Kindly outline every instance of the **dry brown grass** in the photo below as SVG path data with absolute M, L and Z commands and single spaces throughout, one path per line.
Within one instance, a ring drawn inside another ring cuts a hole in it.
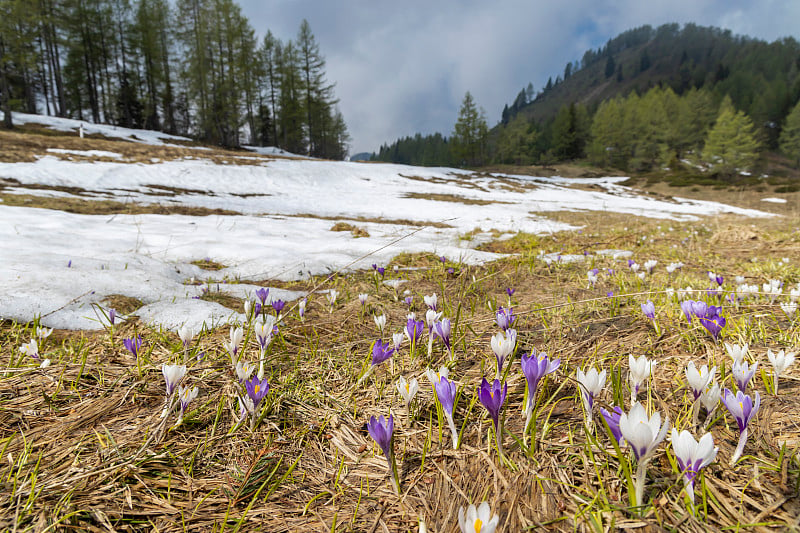
M 658 258 L 660 266 L 652 285 L 660 288 L 670 283 L 662 267 L 678 253 L 696 280 L 707 270 L 762 278 L 779 273 L 788 281 L 799 281 L 800 239 L 788 221 L 759 222 L 757 229 L 730 217 L 694 225 L 661 223 L 630 224 L 626 232 L 604 214 L 580 214 L 604 229 L 545 237 L 522 236 L 503 243 L 503 250 L 525 255 L 482 267 L 458 267 L 451 275 L 433 254 L 398 257 L 394 265 L 424 267 L 402 273 L 421 313 L 421 295 L 438 292 L 446 315 L 458 320 L 453 344 L 458 359 L 450 373 L 464 388 L 455 416 L 457 427 L 466 421 L 461 449 L 452 451 L 447 428 L 440 439 L 431 389 L 424 377 L 410 427 L 393 385 L 398 374 L 419 376 L 426 366 L 440 365 L 447 358 L 438 347 L 431 358 L 410 359 L 407 347 L 362 386 L 355 386 L 376 334 L 370 313 L 386 312 L 392 333 L 403 325 L 407 309 L 383 285 L 376 293 L 372 271 L 284 285 L 294 288 L 337 287 L 342 293 L 335 312 L 329 315 L 324 297 L 312 296 L 304 323 L 290 311 L 268 359 L 271 388 L 265 419 L 253 434 L 243 427 L 231 433 L 237 415 L 230 364 L 222 347 L 226 330 L 202 336 L 194 353 L 203 352 L 206 358 L 189 369 L 188 379 L 202 390 L 183 426 L 172 429 L 158 418 L 165 398 L 159 364 L 181 359 L 176 335 L 157 333 L 134 320 L 118 328 L 112 343 L 107 333 L 54 333 L 43 351 L 54 355 L 53 365 L 44 370 L 8 365 L 29 333 L 9 322 L 0 327 L 0 352 L 6 373 L 0 378 L 0 445 L 3 457 L 0 528 L 100 531 L 211 531 L 226 527 L 248 531 L 416 531 L 419 516 L 424 516 L 429 531 L 456 532 L 458 506 L 486 499 L 500 516 L 501 531 L 590 531 L 594 528 L 643 531 L 783 531 L 798 527 L 798 445 L 800 406 L 793 399 L 800 384 L 795 366 L 782 377 L 781 395 L 774 399 L 757 380 L 763 401 L 744 459 L 734 468 L 726 464 L 736 444 L 735 423 L 724 413 L 711 427 L 720 457 L 704 474 L 707 497 L 697 519 L 686 511 L 679 480 L 663 444 L 651 466 L 646 493 L 653 503 L 643 516 L 627 508 L 627 490 L 606 436 L 587 444 L 573 379 L 574 368 L 596 363 L 625 381 L 628 353 L 647 355 L 659 361 L 655 380 L 641 396 L 681 428 L 687 427 L 689 404 L 681 370 L 690 359 L 724 366 L 728 356 L 699 329 L 687 330 L 679 311 L 660 304 L 661 336 L 640 316 L 641 288 L 625 276 L 586 288 L 586 265 L 546 265 L 532 259 L 538 249 L 578 253 L 608 247 L 633 249 L 637 259 Z M 468 406 L 481 377 L 493 375 L 494 360 L 487 342 L 496 329 L 485 302 L 505 303 L 505 287 L 514 287 L 521 346 L 543 350 L 562 359 L 561 370 L 544 385 L 545 408 L 539 413 L 536 452 L 529 457 L 510 435 L 521 437 L 524 380 L 515 361 L 508 377 L 505 450 L 518 468 L 503 467 L 486 435 L 491 423 L 479 403 Z M 732 326 L 763 363 L 765 349 L 798 341 L 798 328 L 765 303 L 728 311 Z M 395 412 L 397 452 L 403 492 L 399 499 L 391 491 L 384 460 L 363 427 L 370 415 L 385 414 Z M 145 353 L 138 362 L 122 348 L 121 338 L 144 332 Z M 620 291 L 619 279 L 625 284 L 616 310 L 601 296 L 608 290 Z M 370 312 L 363 314 L 355 294 L 370 292 Z M 258 352 L 251 339 L 244 350 L 244 359 L 254 360 Z M 681 243 L 694 227 L 701 234 Z M 601 404 L 614 402 L 608 391 Z M 790 257 L 788 266 L 774 258 Z

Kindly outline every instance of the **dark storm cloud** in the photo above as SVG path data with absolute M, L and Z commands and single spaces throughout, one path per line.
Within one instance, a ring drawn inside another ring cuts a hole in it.
M 510 103 L 519 91 L 531 81 L 538 90 L 550 78 L 562 74 L 566 62 L 580 59 L 587 48 L 597 48 L 622 31 L 645 24 L 656 25 L 673 22 L 720 26 L 738 33 L 769 40 L 797 34 L 796 23 L 800 18 L 800 2 L 793 0 L 769 0 L 754 2 L 732 0 L 616 1 L 583 0 L 560 2 L 537 0 L 496 0 L 491 2 L 444 0 L 390 2 L 386 1 L 282 0 L 238 0 L 244 12 L 260 36 L 271 30 L 280 40 L 294 39 L 302 19 L 308 20 L 326 58 L 328 80 L 336 82 L 336 94 L 353 140 L 350 153 L 377 150 L 380 144 L 417 132 L 450 134 L 463 94 L 469 90 L 487 114 L 490 125 L 497 122 L 504 103 Z

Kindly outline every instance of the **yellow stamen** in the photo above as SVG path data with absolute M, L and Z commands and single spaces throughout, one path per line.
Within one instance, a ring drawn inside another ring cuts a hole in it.
M 260 389 L 260 385 L 258 384 L 257 383 L 254 387 L 254 393 L 257 394 L 259 393 Z
M 474 529 L 475 533 L 480 533 L 480 532 L 482 528 L 482 521 L 480 518 L 476 518 L 475 522 L 474 523 Z
M 409 383 L 406 383 L 405 387 L 408 395 L 409 393 L 410 395 L 410 387 Z

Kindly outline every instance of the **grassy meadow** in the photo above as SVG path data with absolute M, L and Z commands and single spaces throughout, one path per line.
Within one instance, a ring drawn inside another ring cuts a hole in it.
M 0 529 L 7 531 L 329 531 L 459 531 L 458 508 L 486 501 L 498 518 L 497 531 L 800 531 L 799 366 L 789 366 L 779 377 L 778 395 L 767 350 L 798 351 L 800 320 L 780 307 L 800 281 L 800 234 L 794 201 L 769 207 L 785 216 L 764 220 L 725 217 L 679 222 L 598 213 L 558 213 L 556 218 L 585 225 L 582 230 L 543 236 L 521 234 L 483 247 L 510 255 L 484 266 L 468 266 L 429 255 L 398 255 L 384 270 L 345 272 L 294 283 L 260 280 L 261 285 L 309 292 L 304 317 L 296 301 L 286 304 L 270 345 L 262 352 L 258 341 L 259 316 L 245 323 L 233 357 L 229 328 L 198 332 L 186 346 L 175 332 L 154 330 L 134 317 L 138 302 L 121 296 L 111 303 L 130 320 L 98 332 L 55 331 L 38 341 L 38 360 L 19 350 L 37 336 L 38 323 L 1 322 L 0 334 Z M 639 403 L 678 430 L 712 434 L 717 455 L 698 475 L 691 504 L 668 432 L 649 459 L 642 501 L 632 498 L 636 461 L 630 447 L 614 443 L 598 408 L 630 410 L 629 354 L 657 362 L 636 396 Z M 694 399 L 684 372 L 688 364 L 715 366 L 720 389 L 736 390 L 726 344 L 749 344 L 748 360 L 759 364 L 746 392 L 761 396 L 741 458 L 730 464 L 739 436 L 738 424 L 721 402 L 712 412 L 693 412 Z M 497 362 L 489 340 L 500 331 L 495 317 L 499 307 L 513 307 L 516 348 L 500 372 L 508 391 L 500 414 L 503 457 L 498 454 L 494 423 L 478 397 L 482 378 L 494 380 Z M 389 359 L 368 372 L 376 340 L 387 343 L 406 326 L 410 311 L 425 320 L 425 296 L 438 295 L 437 310 L 452 322 L 451 355 L 437 338 L 428 352 L 428 327 L 412 350 L 407 337 Z M 526 381 L 519 358 L 534 349 L 560 359 L 560 366 L 538 384 L 532 425 L 525 429 Z M 232 361 L 258 366 L 263 356 L 268 393 L 240 423 L 241 399 L 247 395 Z M 425 371 L 445 365 L 457 391 L 453 416 L 459 447 L 453 450 L 449 426 Z M 367 428 L 370 417 L 391 414 L 394 422 L 393 448 L 401 493 L 394 492 L 385 456 Z M 679 304 L 687 299 L 718 305 L 727 321 L 716 341 L 697 320 L 688 322 Z M 167 400 L 162 365 L 187 365 L 182 385 L 199 388 L 178 425 L 177 391 Z M 595 399 L 592 425 L 588 427 L 575 370 L 606 370 L 607 382 Z M 408 409 L 396 385 L 400 377 L 419 380 L 419 390 Z M 245 301 L 215 294 L 212 285 L 205 297 L 242 312 Z M 639 269 L 631 269 L 626 258 L 595 253 L 607 249 L 630 251 Z M 759 290 L 737 300 L 737 275 Z M 763 283 L 782 281 L 781 295 L 764 294 Z M 135 356 L 124 344 L 140 335 L 143 341 Z M 646 318 L 640 305 L 652 300 L 656 319 Z M 587 271 L 598 268 L 596 284 L 588 282 Z M 720 286 L 709 278 L 708 271 L 725 278 Z M 665 268 L 676 261 L 684 265 L 670 274 Z M 642 265 L 649 260 L 658 261 L 650 274 Z M 383 333 L 373 317 L 386 315 Z M 209 271 L 222 267 L 209 258 Z M 405 280 L 395 288 L 384 281 Z

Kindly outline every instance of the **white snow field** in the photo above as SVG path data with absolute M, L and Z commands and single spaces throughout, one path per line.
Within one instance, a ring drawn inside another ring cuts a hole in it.
M 146 305 L 135 313 L 152 326 L 175 329 L 182 324 L 212 327 L 243 319 L 241 315 L 213 302 L 195 299 L 205 288 L 251 297 L 258 285 L 247 283 L 272 279 L 289 280 L 346 269 L 365 268 L 374 263 L 384 264 L 400 252 L 429 252 L 471 265 L 492 260 L 498 256 L 473 249 L 477 244 L 489 240 L 492 229 L 506 235 L 518 232 L 547 233 L 576 228 L 545 218 L 548 212 L 568 210 L 608 211 L 656 218 L 685 220 L 724 212 L 760 218 L 771 214 L 717 203 L 675 198 L 672 202 L 650 198 L 619 184 L 625 177 L 585 179 L 547 178 L 493 174 L 473 175 L 463 170 L 370 163 L 333 162 L 300 158 L 266 158 L 263 154 L 280 154 L 276 149 L 261 149 L 259 159 L 242 164 L 217 164 L 197 152 L 197 157 L 149 164 L 124 162 L 115 152 L 92 150 L 92 139 L 85 139 L 86 150 L 48 150 L 32 163 L 0 163 L 0 185 L 5 193 L 115 200 L 125 202 L 218 208 L 241 213 L 227 216 L 145 215 L 79 215 L 54 210 L 0 205 L 0 317 L 26 322 L 39 315 L 44 326 L 67 329 L 101 329 L 104 297 L 115 294 L 136 297 Z M 159 133 L 83 123 L 86 131 L 138 142 L 163 144 L 179 138 Z M 60 129 L 75 131 L 80 121 L 14 113 L 15 122 L 33 121 Z M 370 236 L 356 238 L 350 231 L 330 231 L 338 220 L 365 230 Z M 206 258 L 226 266 L 220 271 L 207 271 L 189 263 Z M 271 289 L 271 297 L 292 300 L 304 295 Z M 601 190 L 574 189 L 575 184 L 600 186 Z M 60 158 L 71 154 L 89 159 L 80 162 Z M 47 187 L 74 187 L 78 194 Z

